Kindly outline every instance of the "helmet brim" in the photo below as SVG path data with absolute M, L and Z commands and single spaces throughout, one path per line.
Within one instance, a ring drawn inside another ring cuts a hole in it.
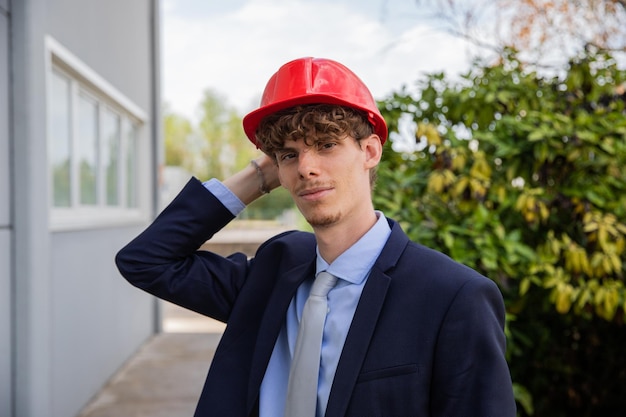
M 299 105 L 318 104 L 323 104 L 338 105 L 357 109 L 364 112 L 373 128 L 375 134 L 379 136 L 382 144 L 384 144 L 388 135 L 388 131 L 386 123 L 381 114 L 373 112 L 369 109 L 354 104 L 354 102 L 350 102 L 328 94 L 306 94 L 275 102 L 259 108 L 247 114 L 243 119 L 243 125 L 244 131 L 249 140 L 258 148 L 259 146 L 256 140 L 255 134 L 257 129 L 263 118 L 279 111 Z

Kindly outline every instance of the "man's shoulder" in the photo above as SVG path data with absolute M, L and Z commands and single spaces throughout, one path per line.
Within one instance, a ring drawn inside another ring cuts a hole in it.
M 469 280 L 481 280 L 492 281 L 472 268 L 455 260 L 448 255 L 436 249 L 428 247 L 420 243 L 409 239 L 397 222 L 390 218 L 390 225 L 392 228 L 392 234 L 390 240 L 396 241 L 395 250 L 386 250 L 387 254 L 397 252 L 397 262 L 395 265 L 399 271 L 410 272 L 408 275 L 419 275 L 423 277 L 427 277 L 429 281 L 435 282 L 446 283 L 453 285 L 462 285 Z M 395 245 L 387 245 L 392 247 Z
M 306 243 L 315 245 L 315 237 L 313 233 L 309 232 L 302 231 L 296 230 L 289 230 L 280 233 L 272 237 L 265 242 L 264 245 L 274 244 L 279 243 L 291 243 L 295 242 Z
M 256 253 L 255 258 L 264 257 L 269 257 L 276 259 L 288 257 L 295 263 L 308 261 L 315 257 L 316 240 L 313 233 L 293 230 L 280 233 L 264 242 L 259 248 Z
M 448 255 L 436 249 L 428 247 L 416 242 L 410 241 L 407 247 L 407 252 L 404 257 L 410 262 L 417 262 L 432 269 L 450 272 L 450 271 L 461 272 L 473 277 L 482 275 L 472 268 L 452 258 Z

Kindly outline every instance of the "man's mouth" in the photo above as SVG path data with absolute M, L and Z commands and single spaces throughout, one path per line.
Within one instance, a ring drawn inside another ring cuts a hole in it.
M 333 188 L 329 186 L 316 186 L 314 187 L 307 188 L 298 191 L 297 195 L 302 198 L 308 200 L 312 200 L 320 198 L 328 194 Z

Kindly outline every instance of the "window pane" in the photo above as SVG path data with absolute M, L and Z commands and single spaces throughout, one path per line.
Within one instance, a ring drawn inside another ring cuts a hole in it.
M 130 123 L 125 123 L 126 129 L 125 135 L 126 141 L 126 170 L 127 168 L 126 176 L 127 182 L 126 186 L 127 196 L 127 207 L 138 207 L 136 194 L 137 194 L 137 150 L 137 127 Z
M 70 157 L 71 153 L 70 142 L 71 138 L 70 134 L 71 130 L 70 107 L 70 83 L 68 79 L 58 74 L 53 72 L 51 78 L 50 90 L 48 107 L 50 148 L 49 151 L 49 162 L 52 175 L 53 201 L 52 203 L 54 207 L 69 207 L 71 204 L 70 183 Z
M 105 188 L 106 192 L 106 205 L 113 206 L 119 205 L 119 181 L 120 175 L 119 171 L 120 167 L 119 161 L 120 157 L 120 117 L 109 110 L 105 110 L 103 118 L 103 137 L 102 160 L 105 166 L 106 178 L 105 176 L 106 184 Z
M 78 157 L 80 193 L 80 203 L 84 205 L 96 205 L 98 192 L 97 186 L 98 128 L 98 109 L 96 103 L 87 97 L 82 95 L 79 97 L 78 116 Z

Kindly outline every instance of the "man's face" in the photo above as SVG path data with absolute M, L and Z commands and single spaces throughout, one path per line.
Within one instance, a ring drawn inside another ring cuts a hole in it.
M 302 140 L 287 140 L 282 148 L 276 152 L 280 183 L 289 191 L 297 206 L 307 221 L 314 227 L 329 227 L 344 221 L 357 221 L 367 210 L 371 210 L 371 193 L 369 177 L 369 170 L 377 164 L 381 154 L 375 148 L 380 148 L 380 141 L 375 134 L 359 142 L 350 137 L 339 139 L 327 139 L 315 141 L 309 146 Z

